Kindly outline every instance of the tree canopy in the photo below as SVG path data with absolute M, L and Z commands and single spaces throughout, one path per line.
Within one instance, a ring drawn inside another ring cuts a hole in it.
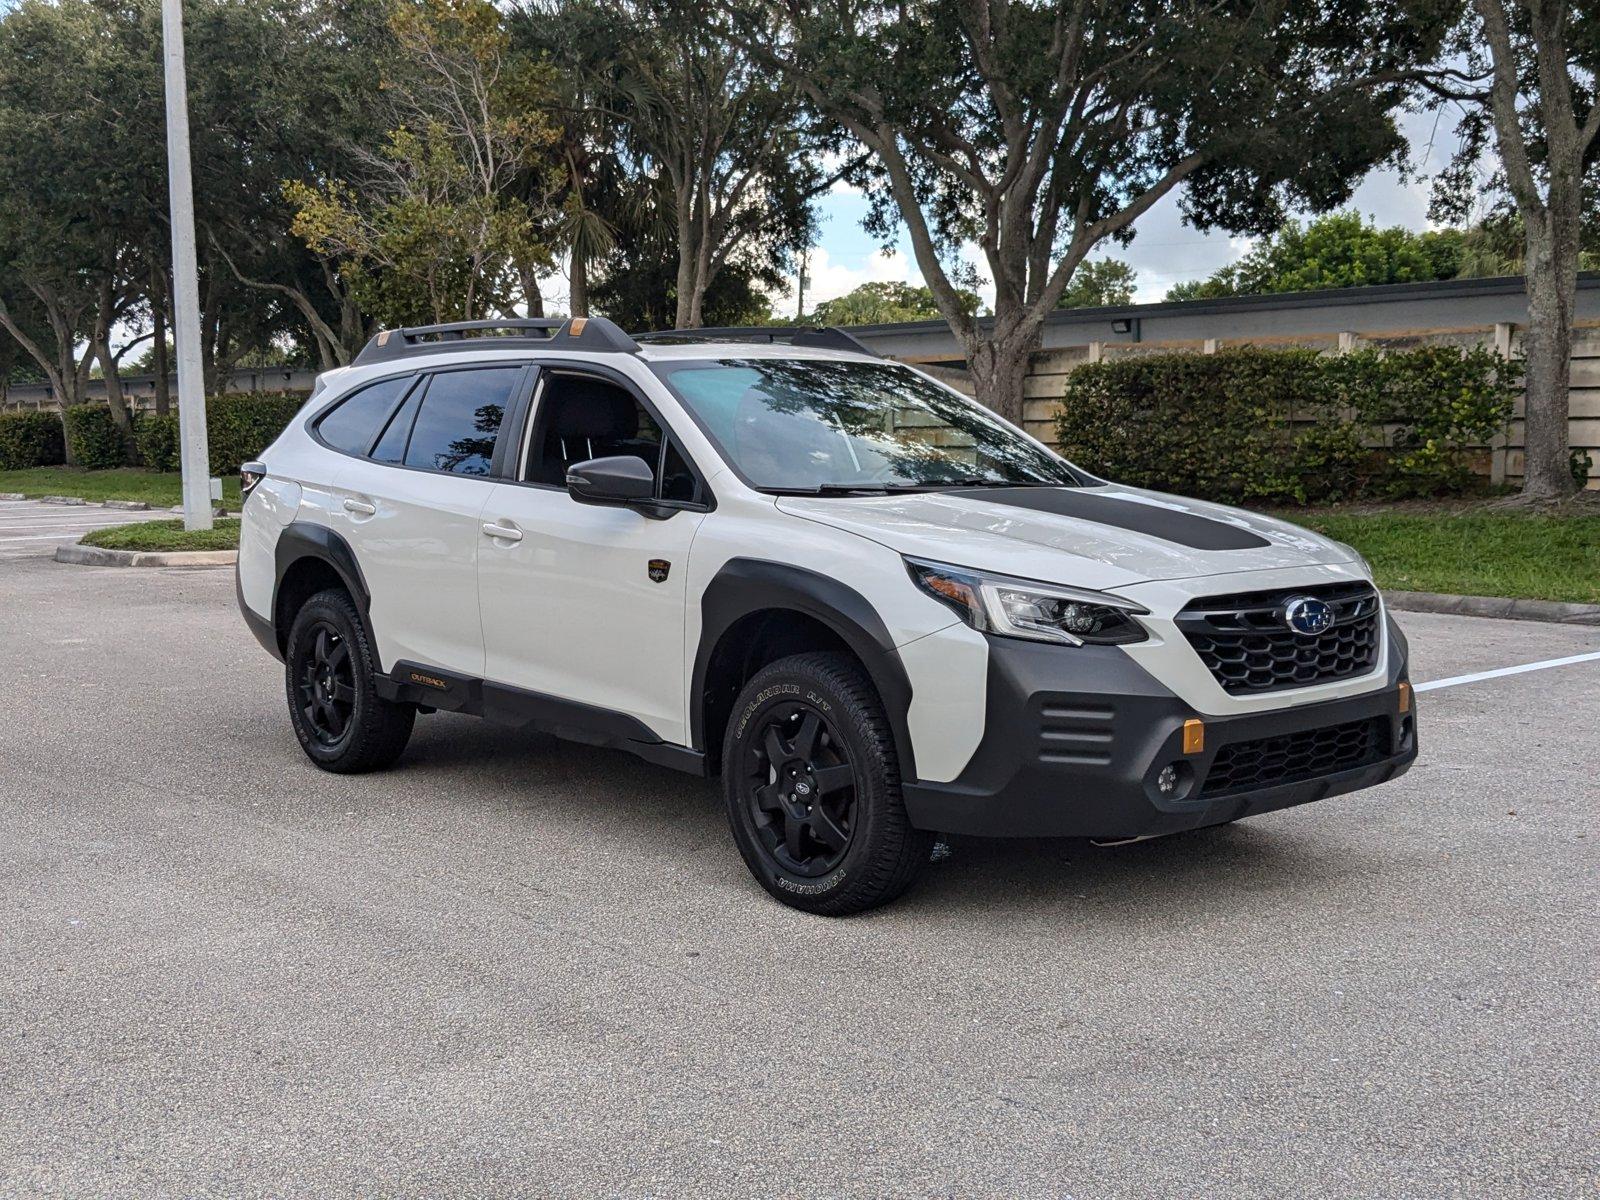
M 966 351 L 978 397 L 1008 416 L 1020 417 L 1027 357 L 1082 261 L 1101 243 L 1131 238 L 1135 221 L 1163 196 L 1180 191 L 1186 216 L 1197 226 L 1267 232 L 1292 208 L 1328 209 L 1346 201 L 1356 180 L 1377 164 L 1396 161 L 1405 147 L 1391 114 L 1406 96 L 1410 75 L 1437 56 L 1448 12 L 1398 0 L 1192 3 L 1164 0 L 1102 5 L 1083 0 L 760 0 L 720 0 L 729 33 L 842 128 L 871 155 L 855 175 L 874 203 L 871 226 L 887 239 L 904 226 L 923 276 Z M 960 251 L 974 243 L 995 284 L 994 320 L 981 325 L 961 309 L 957 290 L 970 282 Z

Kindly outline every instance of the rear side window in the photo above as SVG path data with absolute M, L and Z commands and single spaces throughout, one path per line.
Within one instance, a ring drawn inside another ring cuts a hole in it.
M 489 473 L 496 437 L 522 368 L 514 367 L 442 372 L 432 377 L 412 428 L 404 460 L 406 466 L 467 475 L 483 475 Z
M 371 456 L 376 461 L 391 464 L 400 464 L 403 460 L 410 433 L 425 386 L 419 385 L 409 395 L 390 420 L 373 449 Z
M 383 424 L 413 380 L 414 376 L 403 376 L 380 381 L 355 391 L 318 422 L 317 432 L 326 443 L 337 450 L 356 455 L 365 455 Z

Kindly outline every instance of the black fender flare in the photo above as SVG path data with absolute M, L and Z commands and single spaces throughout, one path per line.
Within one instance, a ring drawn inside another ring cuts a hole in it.
M 365 620 L 370 606 L 370 593 L 352 548 L 342 536 L 328 527 L 311 522 L 297 520 L 286 526 L 280 534 L 275 547 L 275 577 L 270 618 L 279 637 L 283 637 L 286 631 L 276 630 L 281 585 L 288 571 L 297 562 L 310 558 L 327 563 L 338 575 L 353 598 L 360 614 Z
M 742 618 L 764 610 L 793 610 L 815 619 L 837 634 L 862 662 L 882 700 L 894 736 L 902 779 L 910 783 L 917 777 L 907 718 L 912 696 L 910 680 L 888 630 L 878 612 L 864 596 L 835 578 L 790 564 L 741 557 L 728 560 L 708 584 L 701 597 L 702 625 L 693 667 L 690 720 L 691 746 L 711 756 L 715 749 L 706 746 L 706 683 L 713 654 L 725 633 Z

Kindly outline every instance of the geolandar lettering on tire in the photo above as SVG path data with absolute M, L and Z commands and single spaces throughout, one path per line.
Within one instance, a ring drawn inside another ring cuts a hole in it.
M 802 884 L 796 883 L 781 875 L 774 874 L 773 879 L 776 886 L 793 893 L 803 895 L 820 895 L 833 890 L 844 882 L 848 874 L 847 870 L 842 869 L 833 876 L 823 882 L 812 884 Z
M 735 738 L 742 738 L 749 720 L 755 711 L 775 696 L 790 694 L 797 695 L 802 691 L 796 684 L 778 684 L 767 688 L 756 695 L 742 712 L 735 734 Z

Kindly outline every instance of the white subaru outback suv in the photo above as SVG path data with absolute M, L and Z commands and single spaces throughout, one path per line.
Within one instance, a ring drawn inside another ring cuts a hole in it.
M 1133 839 L 1213 825 L 1378 784 L 1405 772 L 1418 752 L 1405 643 L 1353 549 L 1274 519 L 1107 482 L 1087 473 L 959 393 L 830 329 L 752 339 L 728 331 L 632 338 L 603 318 L 426 326 L 379 334 L 349 367 L 324 374 L 308 404 L 257 463 L 245 464 L 238 603 L 256 638 L 285 665 L 289 718 L 307 756 L 330 772 L 386 767 L 403 752 L 418 713 L 453 710 L 631 752 L 659 764 L 721 779 L 733 838 L 757 881 L 785 904 L 833 916 L 882 905 L 908 888 L 941 834 Z

